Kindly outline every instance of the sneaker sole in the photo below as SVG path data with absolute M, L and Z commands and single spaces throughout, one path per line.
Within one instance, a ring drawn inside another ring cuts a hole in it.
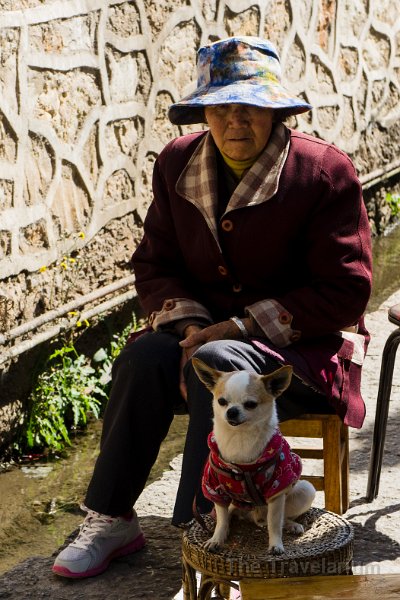
M 53 573 L 60 576 L 70 578 L 83 578 L 95 576 L 101 574 L 106 570 L 113 559 L 131 554 L 142 549 L 146 542 L 144 535 L 142 533 L 127 545 L 115 550 L 98 566 L 83 572 L 75 572 L 71 571 L 66 567 L 55 565 L 52 568 Z

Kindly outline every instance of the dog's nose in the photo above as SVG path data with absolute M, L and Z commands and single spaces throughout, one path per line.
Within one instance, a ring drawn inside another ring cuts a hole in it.
M 235 425 L 239 424 L 240 410 L 236 407 L 231 407 L 226 411 L 226 416 L 227 420 L 230 424 Z

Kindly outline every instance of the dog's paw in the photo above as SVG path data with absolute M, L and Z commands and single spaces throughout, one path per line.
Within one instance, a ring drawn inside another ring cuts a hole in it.
M 298 535 L 300 535 L 304 533 L 304 528 L 301 524 L 294 521 L 286 521 L 284 525 L 284 527 L 285 531 L 291 534 Z
M 274 555 L 277 556 L 281 555 L 284 553 L 284 549 L 283 544 L 277 544 L 269 546 L 269 552 Z
M 205 542 L 204 541 L 203 548 L 211 552 L 217 552 L 223 545 L 223 541 L 219 540 L 212 537 L 210 539 Z

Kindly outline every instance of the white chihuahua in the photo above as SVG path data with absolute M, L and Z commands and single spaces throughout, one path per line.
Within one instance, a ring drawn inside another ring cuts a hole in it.
M 289 385 L 292 377 L 292 367 L 285 366 L 268 375 L 261 376 L 245 371 L 222 372 L 211 368 L 198 358 L 192 358 L 193 366 L 200 379 L 213 394 L 214 429 L 209 438 L 210 455 L 203 474 L 202 487 L 204 495 L 214 502 L 216 514 L 216 527 L 213 535 L 204 545 L 212 551 L 224 544 L 228 536 L 231 512 L 236 508 L 251 510 L 251 516 L 258 526 L 267 526 L 269 539 L 269 551 L 277 555 L 283 553 L 282 532 L 283 528 L 293 533 L 300 534 L 304 531 L 302 525 L 292 520 L 309 510 L 315 496 L 315 489 L 309 482 L 299 479 L 301 472 L 301 462 L 299 457 L 291 451 L 288 444 L 279 431 L 275 400 Z

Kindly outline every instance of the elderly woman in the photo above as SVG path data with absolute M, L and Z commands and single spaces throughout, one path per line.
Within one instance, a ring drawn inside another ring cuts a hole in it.
M 173 124 L 207 123 L 209 130 L 185 135 L 170 142 L 160 154 L 154 168 L 153 186 L 154 198 L 144 224 L 144 238 L 132 257 L 138 295 L 152 329 L 127 346 L 114 363 L 112 391 L 104 419 L 101 449 L 85 501 L 87 515 L 76 540 L 58 555 L 52 571 L 65 577 L 85 577 L 103 572 L 112 558 L 140 549 L 145 542 L 133 506 L 141 492 L 177 409 L 185 398 L 189 419 L 181 477 L 173 518 L 174 525 L 184 525 L 192 520 L 192 501 L 198 489 L 212 423 L 210 394 L 196 377 L 190 359 L 193 354 L 219 370 L 245 369 L 268 374 L 283 364 L 293 364 L 295 375 L 288 390 L 276 401 L 280 421 L 307 412 L 336 412 L 349 426 L 362 427 L 365 409 L 360 393 L 360 371 L 368 339 L 362 316 L 369 298 L 371 283 L 370 233 L 359 182 L 350 159 L 338 148 L 284 126 L 282 119 L 311 109 L 305 101 L 291 96 L 282 86 L 278 53 L 268 41 L 251 37 L 234 37 L 200 48 L 198 55 L 198 89 L 170 108 L 169 117 Z M 198 499 L 200 511 L 207 512 L 211 506 L 201 495 Z

